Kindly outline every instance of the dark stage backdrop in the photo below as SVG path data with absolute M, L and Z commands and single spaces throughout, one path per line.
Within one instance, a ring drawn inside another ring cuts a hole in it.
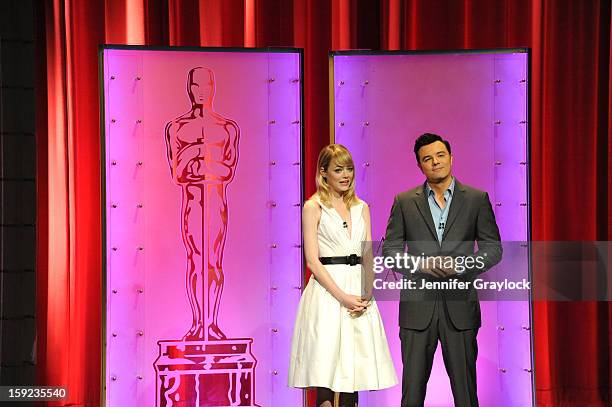
M 256 47 L 292 46 L 305 48 L 305 154 L 306 194 L 314 192 L 313 176 L 317 152 L 329 141 L 328 50 L 357 49 L 460 49 L 510 47 L 532 47 L 531 116 L 531 164 L 533 240 L 611 240 L 612 216 L 609 212 L 612 144 L 610 138 L 611 89 L 610 76 L 610 1 L 530 0 L 362 0 L 74 0 L 49 0 L 37 2 L 36 19 L 39 30 L 37 74 L 38 210 L 37 308 L 39 373 L 41 383 L 69 385 L 71 405 L 98 405 L 100 396 L 101 304 L 100 132 L 99 117 L 98 45 L 104 43 L 124 44 Z M 535 303 L 534 328 L 538 406 L 609 406 L 612 320 L 610 302 Z

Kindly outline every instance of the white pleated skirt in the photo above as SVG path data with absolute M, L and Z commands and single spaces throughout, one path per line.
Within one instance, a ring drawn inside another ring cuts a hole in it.
M 294 328 L 288 378 L 288 386 L 297 388 L 322 387 L 328 388 L 335 392 L 349 392 L 384 389 L 396 385 L 398 380 L 390 354 L 383 324 L 375 300 L 362 315 L 354 318 L 327 290 L 311 277 L 301 297 Z M 326 268 L 338 286 L 346 292 L 360 296 L 361 286 L 361 266 L 337 265 L 330 265 Z

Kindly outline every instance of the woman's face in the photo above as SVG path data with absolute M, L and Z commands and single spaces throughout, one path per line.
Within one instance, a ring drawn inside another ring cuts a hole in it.
M 340 165 L 335 158 L 330 161 L 329 166 L 326 171 L 322 171 L 322 175 L 325 177 L 330 189 L 340 194 L 342 194 L 348 191 L 354 176 L 354 168 L 348 165 L 344 166 Z

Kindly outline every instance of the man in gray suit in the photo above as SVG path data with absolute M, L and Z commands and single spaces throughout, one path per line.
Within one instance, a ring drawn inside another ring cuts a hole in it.
M 445 367 L 450 379 L 455 406 L 459 407 L 478 406 L 476 382 L 477 334 L 482 321 L 477 293 L 471 283 L 477 275 L 487 270 L 501 260 L 502 251 L 499 231 L 487 193 L 460 183 L 452 174 L 453 159 L 450 143 L 437 135 L 426 132 L 416 140 L 414 148 L 418 166 L 427 179 L 425 183 L 411 190 L 399 194 L 395 197 L 388 222 L 383 252 L 385 256 L 392 257 L 409 255 L 420 262 L 418 268 L 405 269 L 395 268 L 408 280 L 413 282 L 413 289 L 404 289 L 401 294 L 399 319 L 403 366 L 402 407 L 423 406 L 427 386 L 438 341 L 441 343 Z M 457 289 L 451 280 L 461 282 L 463 289 Z M 474 267 L 465 268 L 469 263 Z

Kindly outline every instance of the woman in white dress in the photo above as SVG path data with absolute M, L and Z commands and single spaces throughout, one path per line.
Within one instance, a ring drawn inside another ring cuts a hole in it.
M 383 389 L 397 384 L 397 377 L 390 355 L 383 325 L 376 302 L 371 296 L 365 295 L 362 263 L 361 259 L 363 242 L 372 241 L 369 206 L 355 195 L 353 158 L 344 146 L 334 143 L 324 148 L 319 155 L 316 180 L 317 191 L 304 205 L 302 219 L 305 255 L 307 264 L 313 275 L 303 292 L 299 306 L 293 336 L 288 381 L 290 387 L 317 389 L 316 407 L 330 407 L 334 405 L 334 398 L 338 406 L 352 407 L 357 405 L 357 391 Z

